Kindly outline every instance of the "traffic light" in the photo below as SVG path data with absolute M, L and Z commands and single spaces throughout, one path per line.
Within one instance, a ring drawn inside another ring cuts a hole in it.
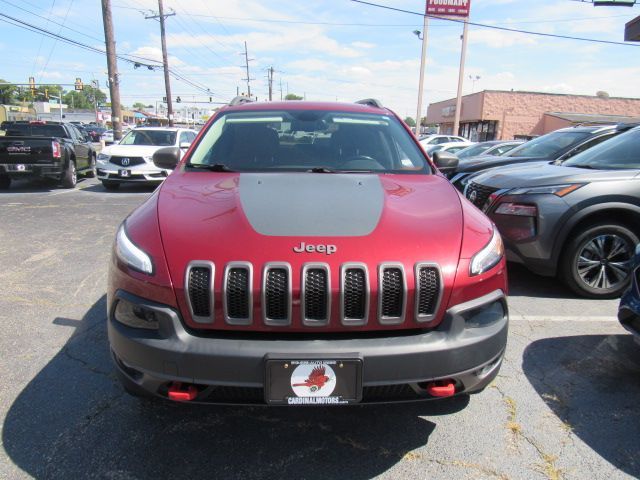
M 165 97 L 167 96 L 163 97 L 163 103 L 167 103 L 167 97 Z
M 75 90 L 80 91 L 84 90 L 83 89 L 83 84 L 81 78 L 77 77 L 75 81 Z
M 35 78 L 33 77 L 29 77 L 29 88 L 33 96 L 36 92 L 35 82 Z
M 181 98 L 178 96 L 176 99 L 177 104 L 178 103 L 181 103 Z
M 209 97 L 209 101 L 211 104 L 212 100 L 212 97 Z
M 48 88 L 45 87 L 44 92 L 44 96 L 46 100 L 49 100 Z

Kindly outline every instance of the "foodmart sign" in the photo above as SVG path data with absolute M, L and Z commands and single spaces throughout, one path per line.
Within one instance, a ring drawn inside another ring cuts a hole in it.
M 431 15 L 448 16 L 465 17 L 469 16 L 471 0 L 426 0 L 426 14 Z

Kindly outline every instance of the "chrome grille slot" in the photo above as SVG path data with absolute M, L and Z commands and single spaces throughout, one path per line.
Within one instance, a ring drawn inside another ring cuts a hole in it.
M 252 268 L 251 264 L 244 262 L 231 262 L 226 266 L 223 287 L 223 304 L 225 316 L 225 322 L 231 325 L 250 325 L 252 321 L 253 306 L 252 301 L 253 297 L 252 286 L 253 281 Z
M 285 326 L 291 324 L 291 268 L 288 264 L 282 263 L 270 263 L 265 265 L 263 273 L 262 306 L 264 323 L 268 325 L 279 326 Z
M 379 266 L 378 285 L 378 319 L 381 324 L 401 324 L 404 320 L 407 294 L 406 281 L 402 264 L 394 264 L 389 263 Z
M 440 270 L 437 264 L 424 262 L 416 264 L 415 269 L 415 317 L 417 322 L 423 322 L 432 320 L 437 312 L 442 295 L 442 280 Z
M 323 326 L 329 323 L 331 307 L 331 297 L 329 267 L 325 264 L 305 264 L 302 270 L 301 291 L 302 321 L 304 325 L 311 326 Z
M 340 307 L 341 323 L 345 325 L 364 325 L 368 322 L 370 292 L 367 267 L 363 264 L 346 264 L 341 267 L 341 284 L 340 288 L 341 296 L 341 303 Z
M 189 263 L 186 270 L 185 279 L 185 294 L 190 313 L 194 321 L 198 323 L 212 323 L 214 319 L 214 280 L 215 268 L 213 263 L 204 261 L 195 261 Z

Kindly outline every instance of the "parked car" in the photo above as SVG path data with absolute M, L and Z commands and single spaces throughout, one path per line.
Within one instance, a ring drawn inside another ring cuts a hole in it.
M 636 341 L 640 344 L 640 244 L 636 247 L 631 284 L 626 292 L 621 299 L 618 312 L 618 318 L 622 326 L 634 336 Z
M 266 403 L 272 405 L 328 405 L 433 399 L 482 390 L 496 377 L 507 341 L 506 273 L 501 241 L 491 222 L 459 194 L 431 163 L 404 122 L 377 101 L 367 100 L 356 104 L 300 102 L 248 103 L 244 98 L 218 110 L 182 161 L 177 147 L 162 148 L 153 155 L 157 167 L 175 171 L 119 228 L 110 268 L 107 305 L 110 348 L 123 385 L 130 393 L 203 403 Z
M 110 130 L 106 130 L 101 134 L 100 139 L 104 141 L 105 145 L 109 145 L 114 143 L 114 133 L 112 129 L 108 129 Z
M 72 124 L 55 122 L 35 121 L 31 122 L 7 122 L 5 135 L 0 137 L 0 189 L 8 189 L 13 179 L 26 178 L 45 178 L 57 181 L 65 188 L 72 188 L 76 186 L 78 172 L 90 177 L 95 177 L 96 154 L 89 139 Z
M 429 145 L 445 143 L 458 142 L 468 142 L 468 140 L 459 136 L 449 135 L 433 134 L 422 136 L 419 139 L 420 143 L 425 147 Z
M 105 128 L 100 126 L 94 125 L 86 125 L 85 129 L 93 142 L 99 142 L 102 135 L 108 130 Z M 112 143 L 114 138 L 111 138 Z M 114 135 L 111 133 L 111 137 Z
M 152 160 L 153 154 L 161 147 L 172 146 L 183 152 L 190 146 L 198 133 L 194 130 L 179 128 L 149 127 L 131 129 L 118 144 L 105 147 L 97 158 L 97 175 L 106 189 L 113 190 L 119 188 L 120 184 L 125 182 L 148 183 L 161 183 L 172 170 L 156 168 Z
M 465 189 L 466 197 L 490 216 L 504 237 L 509 259 L 520 262 L 534 272 L 544 275 L 559 275 L 569 287 L 582 296 L 596 298 L 610 298 L 619 296 L 631 282 L 631 265 L 635 246 L 640 239 L 640 128 L 635 128 L 589 149 L 559 164 L 546 162 L 494 169 L 473 177 Z
M 460 161 L 456 170 L 448 175 L 454 185 L 462 191 L 470 175 L 485 170 L 506 165 L 531 162 L 550 161 L 563 161 L 635 126 L 631 124 L 621 124 L 619 125 L 595 126 L 579 126 L 560 129 L 529 141 L 500 156 L 493 155 L 476 157 Z
M 454 154 L 467 148 L 475 144 L 472 142 L 465 141 L 463 142 L 453 142 L 437 144 L 433 144 L 426 146 L 425 150 L 430 156 L 437 151 L 448 152 Z
M 498 156 L 502 155 L 525 142 L 522 140 L 495 140 L 493 141 L 486 141 L 473 144 L 466 148 L 457 152 L 456 151 L 456 156 L 461 160 L 484 155 L 493 155 Z

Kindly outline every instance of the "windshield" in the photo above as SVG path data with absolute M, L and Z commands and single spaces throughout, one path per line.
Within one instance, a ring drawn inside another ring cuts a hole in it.
M 197 145 L 190 160 L 189 166 L 223 165 L 228 170 L 247 171 L 292 170 L 325 173 L 352 171 L 372 171 L 390 173 L 429 173 L 430 169 L 422 152 L 397 119 L 393 116 L 332 111 L 299 110 L 281 111 L 260 111 L 226 112 L 217 118 Z
M 175 145 L 176 135 L 176 131 L 154 130 L 141 130 L 136 129 L 128 132 L 123 138 L 120 143 L 122 145 L 137 145 L 160 146 L 171 146 Z
M 462 159 L 474 156 L 478 156 L 493 146 L 493 144 L 478 144 L 463 149 L 458 152 L 457 153 L 458 158 Z
M 554 159 L 592 134 L 584 131 L 580 132 L 564 131 L 565 132 L 556 131 L 531 140 L 524 144 L 515 148 L 505 155 L 505 157 L 524 157 L 545 158 Z
M 566 166 L 608 170 L 629 169 L 640 169 L 640 129 L 635 129 L 614 137 L 590 148 L 566 161 L 561 165 Z

